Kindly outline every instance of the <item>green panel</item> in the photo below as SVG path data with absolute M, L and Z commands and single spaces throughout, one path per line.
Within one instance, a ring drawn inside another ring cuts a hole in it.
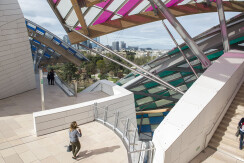
M 168 100 L 164 99 L 160 99 L 162 100 L 155 101 L 156 105 L 159 107 L 165 105 L 166 105 L 173 102 L 173 101 Z
M 142 105 L 140 106 L 140 110 L 152 110 L 158 107 L 157 106 L 153 101 L 153 103 L 145 104 L 147 105 Z
M 173 104 L 165 105 L 164 108 L 173 108 L 175 104 L 176 103 L 171 103 Z
M 141 120 L 142 119 L 137 119 L 137 124 L 140 124 Z
M 176 53 L 180 51 L 179 50 L 177 47 L 176 49 L 168 53 L 168 55 L 171 55 Z M 188 46 L 185 46 L 181 48 L 183 50 L 188 49 Z
M 123 85 L 119 82 L 116 82 L 117 85 L 121 86 Z
M 186 76 L 194 73 L 192 72 L 180 72 L 182 76 Z
M 169 82 L 170 84 L 174 86 L 178 86 L 180 84 L 184 82 L 184 80 L 182 78 L 174 81 Z
M 136 74 L 135 77 L 139 76 L 141 74 Z
M 242 37 L 240 37 L 236 39 L 230 41 L 230 45 L 237 43 L 244 40 L 244 36 Z
M 169 92 L 167 91 L 162 92 L 157 94 L 158 95 L 168 96 L 166 97 L 170 96 Z
M 131 73 L 127 75 L 124 79 L 128 78 L 134 75 L 135 74 Z
M 220 57 L 224 52 L 222 51 L 218 51 L 220 52 L 217 52 L 207 56 L 208 59 L 211 60 L 211 61 L 216 59 Z
M 145 95 L 139 95 L 134 93 L 134 96 L 135 100 L 140 99 L 146 97 Z
M 202 70 L 203 69 L 201 65 L 197 65 L 199 66 L 194 66 L 194 69 L 198 69 Z
M 161 77 L 161 78 L 175 73 L 175 71 L 165 71 L 161 72 L 157 75 L 160 77 Z
M 150 82 L 143 85 L 147 88 L 149 88 L 154 87 L 160 85 L 158 83 L 154 82 Z
M 136 101 L 138 105 L 142 105 L 153 101 L 153 98 L 151 97 L 144 97 L 146 98 L 142 98 Z
M 189 82 L 191 83 L 187 83 L 186 85 L 189 89 L 191 86 L 194 82 Z

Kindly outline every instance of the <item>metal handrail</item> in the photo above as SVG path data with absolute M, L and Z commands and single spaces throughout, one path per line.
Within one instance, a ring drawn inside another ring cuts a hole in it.
M 129 121 L 129 118 L 119 118 L 119 112 L 117 109 L 112 111 L 115 111 L 115 113 L 112 113 L 113 116 L 109 116 L 108 118 L 108 105 L 105 107 L 98 107 L 96 102 L 94 105 L 94 114 L 95 120 L 96 120 L 109 127 L 115 131 L 119 136 L 126 146 L 127 148 L 127 152 L 129 156 L 130 159 L 132 156 L 133 155 L 135 159 L 137 159 L 143 162 L 145 158 L 143 158 L 147 156 L 150 157 L 146 159 L 150 160 L 150 163 L 151 163 L 153 158 L 153 153 L 155 149 L 155 148 L 152 142 L 149 143 L 149 148 L 145 148 L 145 142 L 143 146 L 144 147 L 140 146 L 139 149 L 134 147 L 140 145 L 139 139 L 138 130 L 136 126 L 135 128 L 135 125 Z M 106 120 L 109 118 L 113 117 L 114 116 L 114 124 L 112 124 Z M 145 156 L 146 155 L 142 154 L 143 150 L 144 152 L 149 151 L 149 154 Z M 139 153 L 139 158 L 135 155 L 133 154 L 135 153 Z M 100 112 L 100 113 L 98 116 L 98 110 L 102 110 L 104 112 Z M 118 128 L 118 124 L 121 124 L 120 128 Z M 122 123 L 122 121 L 127 123 Z
M 69 84 L 65 83 L 55 72 L 55 79 L 57 79 L 61 82 L 59 84 L 56 80 L 56 82 L 61 88 L 64 92 L 70 96 L 75 96 L 75 91 L 69 86 L 67 85 Z M 65 86 L 67 89 L 66 89 L 62 86 Z M 70 93 L 73 95 L 68 94 Z M 66 91 L 68 90 L 69 92 Z

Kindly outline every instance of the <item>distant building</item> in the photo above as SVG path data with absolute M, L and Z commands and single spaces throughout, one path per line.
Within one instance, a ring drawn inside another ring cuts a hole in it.
M 63 37 L 63 41 L 70 45 L 71 45 L 71 43 L 69 39 L 68 35 L 64 35 Z
M 120 44 L 120 49 L 126 49 L 126 43 L 123 41 L 121 41 Z
M 128 46 L 129 51 L 130 50 L 134 50 L 137 51 L 138 50 L 138 46 Z
M 116 50 L 119 51 L 119 42 L 117 40 L 116 42 L 112 42 L 112 50 Z

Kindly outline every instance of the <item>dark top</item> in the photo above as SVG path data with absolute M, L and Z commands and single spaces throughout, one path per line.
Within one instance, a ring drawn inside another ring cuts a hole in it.
M 48 79 L 50 79 L 50 73 L 48 73 L 47 78 Z
M 76 142 L 80 140 L 77 138 L 82 136 L 83 135 L 76 130 L 70 131 L 69 129 L 69 134 L 70 142 Z
M 54 79 L 54 75 L 55 75 L 53 71 L 51 72 L 50 73 L 50 79 Z
M 239 128 L 243 127 L 242 126 L 243 121 L 244 123 L 244 118 L 242 118 L 238 124 Z

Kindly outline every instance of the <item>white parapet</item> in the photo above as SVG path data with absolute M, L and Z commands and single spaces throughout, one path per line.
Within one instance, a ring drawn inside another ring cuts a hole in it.
M 184 163 L 188 162 L 201 152 L 207 145 L 223 117 L 241 85 L 244 79 L 244 52 L 242 51 L 233 50 L 224 54 L 209 67 L 184 95 L 154 132 L 153 140 L 156 150 L 154 157 L 154 163 L 175 163 L 173 162 Z
M 101 80 L 86 89 L 83 93 L 85 92 L 102 91 L 110 95 L 109 97 L 102 98 L 95 100 L 90 101 L 81 103 L 43 111 L 33 113 L 34 123 L 34 128 L 37 136 L 47 134 L 61 130 L 69 128 L 71 122 L 76 121 L 79 125 L 94 121 L 94 106 L 95 102 L 99 108 L 103 108 L 108 107 L 108 112 L 114 112 L 118 109 L 120 118 L 124 117 L 129 118 L 131 123 L 133 123 L 136 127 L 136 115 L 135 110 L 134 97 L 133 93 L 111 82 L 105 80 Z M 104 114 L 104 111 L 102 109 L 98 111 L 98 114 Z M 112 124 L 115 118 L 109 119 L 109 116 L 108 119 Z

